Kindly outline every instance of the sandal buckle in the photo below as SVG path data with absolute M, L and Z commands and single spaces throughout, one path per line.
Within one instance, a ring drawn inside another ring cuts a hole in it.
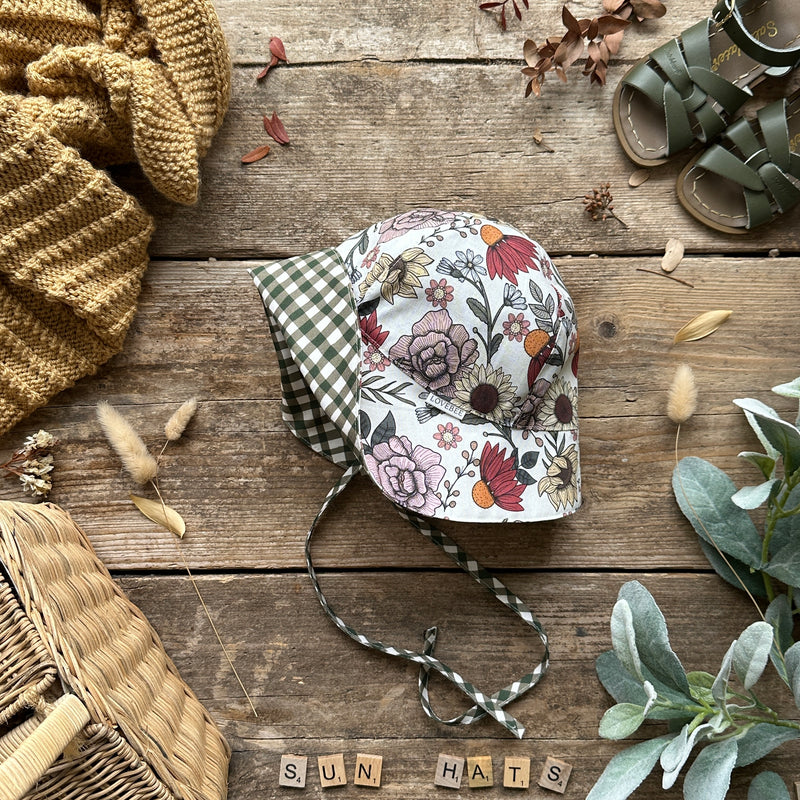
M 723 0 L 718 5 L 711 17 L 718 25 L 723 26 L 728 22 L 729 22 L 734 15 L 735 0 Z M 722 17 L 718 16 L 727 8 L 727 14 Z

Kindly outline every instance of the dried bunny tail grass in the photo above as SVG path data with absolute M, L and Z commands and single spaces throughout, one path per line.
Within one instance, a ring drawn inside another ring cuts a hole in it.
M 126 419 L 106 401 L 100 401 L 97 406 L 97 417 L 110 444 L 120 458 L 125 468 L 136 483 L 143 484 L 156 478 L 158 471 L 157 461 L 149 452 L 141 438 Z
M 687 421 L 696 412 L 697 390 L 693 372 L 690 366 L 684 363 L 678 366 L 668 394 L 667 415 L 672 422 L 679 425 Z
M 189 422 L 192 418 L 197 410 L 198 402 L 196 397 L 192 397 L 181 405 L 173 414 L 167 422 L 164 429 L 166 437 L 168 441 L 175 441 L 180 438 Z

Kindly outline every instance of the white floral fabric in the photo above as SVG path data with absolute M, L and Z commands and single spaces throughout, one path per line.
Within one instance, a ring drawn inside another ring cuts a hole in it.
M 360 439 L 364 466 L 383 493 L 398 505 L 422 516 L 472 522 L 533 521 L 556 518 L 575 512 L 581 501 L 577 404 L 578 334 L 574 304 L 553 262 L 539 244 L 506 223 L 469 213 L 419 209 L 377 223 L 349 238 L 336 249 L 348 273 L 357 307 L 362 341 L 359 410 Z

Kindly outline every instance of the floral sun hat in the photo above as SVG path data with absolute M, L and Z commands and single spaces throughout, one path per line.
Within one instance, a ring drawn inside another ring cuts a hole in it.
M 430 525 L 426 518 L 484 522 L 546 520 L 570 514 L 581 504 L 576 410 L 578 343 L 574 306 L 555 267 L 541 246 L 507 224 L 472 214 L 419 209 L 373 225 L 332 248 L 263 265 L 250 271 L 263 301 L 281 373 L 283 418 L 295 437 L 345 470 L 326 498 L 306 537 L 306 562 L 317 597 L 335 625 L 361 645 L 420 664 L 419 693 L 425 713 L 444 724 L 468 724 L 489 715 L 519 738 L 525 730 L 504 707 L 534 686 L 549 668 L 548 636 L 525 603 L 446 535 Z M 437 630 L 427 630 L 421 652 L 370 640 L 339 617 L 324 597 L 311 560 L 311 537 L 323 513 L 359 471 L 368 474 L 401 515 L 537 633 L 544 647 L 543 659 L 525 675 L 489 696 L 434 656 Z M 454 719 L 441 719 L 431 706 L 427 680 L 434 670 L 461 689 L 475 705 Z
M 360 433 L 363 461 L 370 476 L 390 499 L 407 510 L 430 517 L 474 522 L 537 521 L 571 514 L 580 504 L 577 398 L 578 335 L 574 303 L 544 248 L 507 224 L 470 214 L 421 209 L 373 225 L 336 248 L 349 272 L 358 311 L 362 339 Z

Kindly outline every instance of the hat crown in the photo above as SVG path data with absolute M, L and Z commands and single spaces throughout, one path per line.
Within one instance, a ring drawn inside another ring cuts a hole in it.
M 359 312 L 365 359 L 395 365 L 428 394 L 426 402 L 461 418 L 468 415 L 513 428 L 561 430 L 576 428 L 578 336 L 573 302 L 545 248 L 509 224 L 467 213 L 420 209 L 375 224 L 345 242 L 339 250 L 348 267 Z

